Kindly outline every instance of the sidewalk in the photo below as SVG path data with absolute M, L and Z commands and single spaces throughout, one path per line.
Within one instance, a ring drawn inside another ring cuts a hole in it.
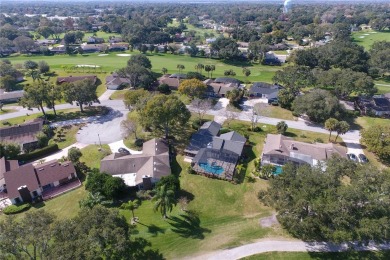
M 75 143 L 71 145 L 63 149 L 62 149 L 54 154 L 48 156 L 38 160 L 34 161 L 33 164 L 37 164 L 41 161 L 43 160 L 46 162 L 53 160 L 57 160 L 62 158 L 63 156 L 67 157 L 69 149 L 73 147 L 75 147 L 81 149 L 87 146 L 88 146 L 88 144 L 76 143 Z

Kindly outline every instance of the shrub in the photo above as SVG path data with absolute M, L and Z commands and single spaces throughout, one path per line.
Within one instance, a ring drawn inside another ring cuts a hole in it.
M 144 142 L 144 140 L 142 139 L 136 139 L 134 143 L 136 147 L 137 146 L 138 147 L 142 147 L 142 146 Z
M 167 94 L 171 93 L 171 91 L 169 85 L 165 84 L 160 84 L 157 88 L 157 89 L 160 93 Z
M 29 204 L 22 204 L 18 205 L 13 205 L 7 206 L 7 207 L 3 209 L 4 214 L 8 215 L 15 214 L 25 211 L 27 211 L 32 206 Z
M 224 134 L 230 132 L 231 130 L 227 128 L 221 128 L 219 133 L 222 134 Z
M 56 144 L 51 144 L 53 145 L 49 145 L 41 149 L 38 149 L 30 153 L 24 154 L 22 154 L 18 156 L 18 160 L 23 161 L 28 161 L 32 160 L 37 159 L 44 156 L 55 152 L 59 150 L 58 145 Z
M 316 138 L 315 137 L 314 142 L 319 143 L 324 143 L 324 141 L 320 138 Z
M 153 190 L 141 190 L 137 192 L 136 193 L 136 197 L 141 200 L 151 200 L 155 194 L 155 191 Z

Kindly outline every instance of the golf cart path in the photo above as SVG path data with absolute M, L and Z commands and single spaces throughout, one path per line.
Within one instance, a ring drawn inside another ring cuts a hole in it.
M 269 252 L 338 252 L 350 250 L 346 243 L 340 244 L 336 244 L 325 242 L 312 242 L 294 241 L 272 240 L 265 240 L 254 243 L 248 244 L 234 248 L 215 251 L 200 255 L 190 256 L 181 259 L 192 260 L 233 260 L 257 254 Z M 356 251 L 365 251 L 390 250 L 390 244 L 382 244 L 378 245 L 370 243 L 368 246 L 359 246 L 355 244 L 352 249 Z

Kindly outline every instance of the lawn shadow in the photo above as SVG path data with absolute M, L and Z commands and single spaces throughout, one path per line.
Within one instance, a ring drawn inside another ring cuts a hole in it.
M 154 237 L 158 235 L 159 233 L 164 234 L 166 229 L 162 228 L 159 227 L 153 224 L 149 226 L 146 227 L 148 228 L 147 232 L 151 234 L 153 235 L 151 236 L 155 236 Z
M 195 196 L 191 193 L 185 190 L 181 189 L 178 194 L 178 198 L 185 197 L 189 200 L 187 201 L 191 201 L 194 200 Z
M 294 133 L 290 132 L 286 132 L 285 131 L 284 136 L 291 137 L 296 137 L 298 136 Z
M 181 166 L 178 162 L 176 156 L 172 156 L 171 167 L 171 173 L 177 177 L 179 177 L 181 172 L 183 171 L 181 170 L 183 170 Z
M 45 207 L 45 202 L 43 201 L 40 202 L 32 204 L 32 207 L 36 209 L 39 209 Z
M 169 218 L 169 223 L 172 227 L 172 231 L 176 233 L 182 237 L 187 238 L 200 239 L 204 239 L 204 233 L 211 233 L 211 230 L 204 228 L 201 227 L 201 222 L 198 215 L 194 212 L 192 211 L 188 211 L 187 214 L 182 214 L 178 217 L 174 216 Z

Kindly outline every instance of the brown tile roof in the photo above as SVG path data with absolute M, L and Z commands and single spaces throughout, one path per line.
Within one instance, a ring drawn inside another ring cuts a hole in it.
M 36 120 L 30 122 L 18 125 L 1 128 L 0 129 L 0 137 L 3 142 L 11 142 L 21 144 L 33 142 L 37 140 L 35 136 L 38 132 L 42 130 L 43 123 L 43 119 L 34 119 Z
M 66 178 L 76 171 L 72 163 L 68 161 L 66 162 L 61 163 L 56 160 L 55 160 L 44 163 L 35 166 L 36 172 L 41 186 L 44 186 Z
M 0 158 L 0 179 L 4 177 L 4 174 L 5 172 L 13 170 L 19 167 L 18 160 L 6 160 L 5 157 L 1 157 L 3 158 Z
M 161 84 L 166 84 L 171 88 L 177 89 L 179 87 L 180 83 L 180 79 L 176 78 L 171 78 L 168 76 L 164 76 L 158 79 L 160 85 Z
M 24 92 L 23 90 L 21 91 L 4 92 L 0 93 L 0 101 L 14 100 L 19 99 L 24 96 Z
M 163 176 L 167 176 L 171 173 L 169 155 L 169 148 L 165 141 L 158 139 L 153 139 L 143 144 L 143 153 L 118 157 L 114 153 L 106 157 L 101 161 L 100 170 L 101 172 L 105 172 L 111 175 L 118 175 L 136 173 L 136 184 L 142 183 L 142 175 L 148 175 L 155 179 L 159 179 Z
M 57 82 L 58 84 L 65 83 L 71 83 L 77 81 L 83 80 L 85 79 L 89 79 L 93 80 L 94 83 L 96 83 L 97 77 L 96 75 L 92 75 L 74 76 L 71 75 L 67 77 L 57 77 Z
M 291 138 L 280 135 L 268 134 L 263 149 L 263 154 L 275 154 L 289 156 L 289 157 L 295 154 L 300 154 L 311 158 L 319 161 L 323 161 L 329 159 L 334 153 L 344 158 L 347 158 L 345 148 L 336 145 L 331 143 L 326 144 L 320 143 L 315 143 L 313 144 L 295 141 Z
M 20 187 L 26 185 L 30 192 L 38 189 L 39 185 L 35 170 L 32 164 L 28 164 L 24 166 L 22 166 L 11 171 L 5 172 L 4 175 L 6 185 L 9 199 L 15 198 L 20 196 L 18 189 Z

